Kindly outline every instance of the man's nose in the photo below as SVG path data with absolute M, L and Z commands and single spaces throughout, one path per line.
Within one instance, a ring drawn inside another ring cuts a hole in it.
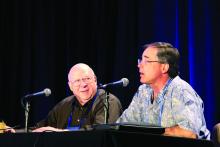
M 82 80 L 81 79 L 80 85 L 83 86 L 83 87 L 88 85 L 88 83 L 87 83 Z

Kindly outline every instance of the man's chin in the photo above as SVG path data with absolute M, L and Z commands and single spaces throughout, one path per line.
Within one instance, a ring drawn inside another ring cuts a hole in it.
M 81 98 L 81 99 L 86 100 L 92 99 L 89 97 L 91 96 L 86 95 L 82 95 Z
M 145 83 L 147 82 L 143 79 L 141 77 L 140 79 L 140 83 L 144 84 Z

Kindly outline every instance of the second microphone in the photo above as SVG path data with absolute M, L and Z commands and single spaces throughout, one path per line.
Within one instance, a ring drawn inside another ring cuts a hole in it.
M 101 85 L 97 88 L 104 89 L 111 86 L 121 86 L 125 87 L 129 84 L 129 80 L 126 78 L 122 78 L 121 80 L 106 84 L 102 85 Z

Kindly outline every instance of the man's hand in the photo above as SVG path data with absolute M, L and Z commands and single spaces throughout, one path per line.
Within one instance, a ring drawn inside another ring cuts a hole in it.
M 194 132 L 184 129 L 180 128 L 177 124 L 177 126 L 169 127 L 170 128 L 165 128 L 165 133 L 162 135 L 171 136 L 183 137 L 196 139 L 197 137 L 197 136 Z
M 5 128 L 4 133 L 6 132 L 11 133 L 15 133 L 16 131 L 12 128 L 8 126 L 6 126 L 6 130 Z
M 44 127 L 38 128 L 32 131 L 33 132 L 60 132 L 69 131 L 65 129 L 60 129 L 48 126 L 46 127 Z
M 0 121 L 0 133 L 15 133 L 15 130 L 12 128 L 8 126 L 2 121 L 1 123 Z

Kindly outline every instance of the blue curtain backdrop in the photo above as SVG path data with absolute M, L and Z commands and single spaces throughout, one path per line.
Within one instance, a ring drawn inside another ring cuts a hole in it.
M 71 94 L 67 84 L 67 75 L 70 67 L 76 63 L 81 62 L 89 64 L 94 70 L 100 83 L 106 83 L 118 80 L 124 77 L 128 78 L 130 82 L 129 86 L 125 88 L 117 88 L 111 89 L 111 92 L 118 96 L 122 103 L 124 110 L 129 104 L 133 96 L 139 85 L 139 76 L 137 68 L 137 60 L 141 55 L 142 51 L 141 48 L 143 44 L 159 41 L 164 41 L 169 42 L 179 49 L 181 55 L 180 68 L 180 76 L 185 80 L 191 84 L 204 101 L 205 116 L 208 127 L 211 130 L 214 124 L 220 121 L 220 107 L 218 87 L 219 79 L 218 71 L 219 59 L 218 55 L 219 53 L 220 15 L 219 11 L 220 7 L 215 0 L 201 0 L 200 2 L 189 0 L 180 1 L 176 0 L 111 0 L 68 0 L 59 1 L 49 0 L 15 0 L 11 1 L 3 0 L 0 3 L 0 37 L 1 35 L 0 47 L 2 52 L 0 55 L 0 90 L 1 94 L 0 113 L 0 118 L 8 124 L 12 126 L 17 125 L 24 126 L 24 111 L 21 106 L 20 101 L 21 97 L 29 93 L 38 92 L 48 87 L 52 90 L 52 94 L 49 98 L 37 97 L 31 101 L 30 114 L 30 125 L 32 125 L 46 116 L 48 112 L 54 105 L 65 97 Z

